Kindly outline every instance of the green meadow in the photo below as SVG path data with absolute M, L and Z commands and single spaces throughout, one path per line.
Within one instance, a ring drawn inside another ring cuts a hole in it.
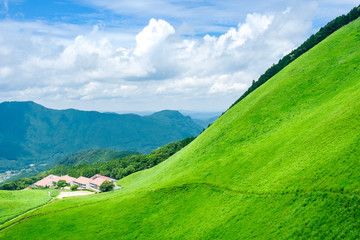
M 123 189 L 113 192 L 56 201 L 26 215 L 26 219 L 0 233 L 0 239 L 360 239 L 360 233 L 360 66 L 360 18 L 337 31 L 284 69 L 229 110 L 189 145 L 162 163 L 150 169 L 133 174 L 119 181 Z
M 10 191 L 0 190 L 0 225 L 7 221 L 27 211 L 42 205 L 49 201 L 52 198 L 48 196 L 48 191 L 44 190 L 30 190 L 14 191 Z

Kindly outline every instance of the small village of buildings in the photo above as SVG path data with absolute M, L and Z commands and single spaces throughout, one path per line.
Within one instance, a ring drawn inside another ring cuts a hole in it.
M 78 189 L 88 189 L 96 191 L 100 191 L 100 185 L 105 181 L 110 181 L 115 183 L 117 180 L 109 177 L 100 175 L 101 174 L 97 174 L 89 178 L 81 176 L 77 178 L 73 178 L 73 177 L 66 175 L 62 176 L 50 175 L 44 178 L 33 184 L 34 187 L 51 187 L 56 186 L 56 183 L 61 180 L 65 180 L 67 184 L 71 184 L 69 186 L 78 185 Z

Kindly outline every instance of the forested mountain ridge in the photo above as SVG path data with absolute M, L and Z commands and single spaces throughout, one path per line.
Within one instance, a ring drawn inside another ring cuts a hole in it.
M 106 148 L 116 150 L 136 151 L 146 153 L 166 144 L 191 136 L 197 136 L 203 129 L 193 121 L 190 117 L 186 117 L 176 111 L 164 111 L 143 117 L 133 114 L 122 114 L 81 111 L 72 109 L 64 110 L 55 110 L 46 108 L 33 102 L 2 102 L 0 106 L 0 171 L 19 169 L 33 163 L 39 170 L 47 168 L 58 160 L 78 151 L 92 149 Z
M 138 152 L 130 151 L 119 151 L 107 149 L 96 149 L 92 150 L 86 150 L 82 151 L 72 154 L 67 157 L 60 160 L 56 163 L 56 166 L 74 166 L 82 164 L 88 164 L 101 163 L 109 161 L 109 160 L 121 158 L 125 157 L 129 155 L 139 154 Z

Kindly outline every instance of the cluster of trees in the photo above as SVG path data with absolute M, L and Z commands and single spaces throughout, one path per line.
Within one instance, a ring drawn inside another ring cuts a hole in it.
M 103 192 L 105 192 L 113 190 L 113 189 L 115 186 L 113 182 L 109 181 L 104 181 L 100 186 L 100 190 Z
M 67 186 L 67 184 L 65 180 L 60 180 L 56 183 L 57 187 L 61 188 Z
M 132 151 L 118 151 L 107 149 L 94 149 L 92 150 L 86 150 L 78 152 L 74 154 L 72 154 L 65 158 L 57 162 L 56 165 L 60 165 L 69 166 L 81 164 L 91 164 L 99 162 L 106 162 L 112 159 L 116 159 L 125 157 L 130 155 L 139 154 L 138 152 Z
M 234 106 L 252 92 L 263 84 L 268 80 L 279 72 L 293 61 L 319 43 L 334 32 L 339 29 L 343 26 L 358 18 L 360 15 L 360 6 L 359 6 L 352 9 L 348 14 L 340 16 L 330 22 L 324 27 L 323 27 L 315 34 L 311 36 L 300 46 L 287 55 L 280 59 L 278 63 L 274 65 L 267 69 L 265 73 L 259 77 L 258 81 L 253 80 L 252 84 L 247 91 L 243 93 L 243 94 L 230 108 Z
M 179 141 L 168 144 L 153 151 L 149 154 L 130 155 L 123 158 L 110 160 L 111 161 L 92 164 L 83 164 L 72 166 L 58 166 L 39 173 L 35 176 L 16 180 L 4 184 L 0 186 L 0 190 L 17 190 L 25 188 L 45 177 L 51 174 L 58 175 L 69 175 L 76 178 L 80 176 L 90 177 L 96 174 L 99 174 L 113 178 L 120 179 L 132 173 L 152 167 L 162 162 L 180 150 L 194 140 L 194 137 L 189 137 Z
M 0 190 L 18 190 L 23 189 L 29 186 L 35 182 L 41 179 L 42 178 L 36 176 L 34 177 L 24 178 L 16 180 L 0 185 Z

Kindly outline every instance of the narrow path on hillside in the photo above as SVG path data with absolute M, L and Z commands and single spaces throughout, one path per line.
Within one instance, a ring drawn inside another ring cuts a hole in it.
M 169 187 L 161 188 L 160 188 L 155 191 L 169 190 L 174 189 L 178 189 L 197 186 L 203 186 L 212 189 L 216 189 L 220 190 L 234 193 L 239 194 L 251 196 L 267 196 L 288 195 L 293 195 L 300 194 L 304 195 L 313 193 L 328 194 L 338 194 L 344 196 L 355 196 L 360 197 L 360 194 L 351 192 L 334 191 L 317 189 L 311 190 L 308 191 L 299 189 L 297 190 L 290 190 L 292 191 L 287 190 L 270 192 L 260 192 L 241 190 L 237 190 L 233 189 L 223 186 L 210 183 L 207 183 L 196 182 L 192 183 L 186 183 L 181 185 Z
M 52 214 L 52 213 L 64 211 L 75 208 L 78 208 L 83 206 L 87 206 L 95 204 L 102 202 L 108 201 L 108 199 L 106 199 L 90 203 L 79 205 L 74 206 L 56 210 L 43 213 L 42 213 L 31 215 L 22 219 L 19 219 L 20 218 L 26 214 L 34 211 L 46 206 L 47 205 L 54 201 L 57 197 L 54 197 L 51 199 L 46 203 L 36 208 L 30 210 L 8 221 L 7 221 L 1 225 L 0 226 L 0 232 L 1 232 L 17 224 L 34 217 Z M 14 221 L 14 222 L 3 228 L 1 227 L 12 221 Z M 14 220 L 18 219 L 17 221 Z
M 1 232 L 6 229 L 18 223 L 20 221 L 14 221 L 17 219 L 25 215 L 26 214 L 39 209 L 51 203 L 57 197 L 53 197 L 48 201 L 46 203 L 34 208 L 27 211 L 7 221 L 0 225 L 0 232 Z M 3 228 L 2 227 L 8 223 L 13 221 L 15 222 Z M 51 197 L 51 193 L 49 192 L 48 191 L 48 196 Z
M 71 193 L 64 192 L 60 192 L 60 193 L 58 196 L 54 197 L 52 197 L 49 201 L 44 204 L 37 207 L 29 210 L 7 221 L 0 225 L 0 232 L 1 232 L 6 229 L 13 225 L 17 224 L 19 222 L 23 221 L 23 219 L 19 220 L 20 221 L 15 221 L 15 220 L 23 216 L 28 213 L 32 212 L 41 208 L 49 204 L 55 200 L 56 198 L 59 199 L 65 198 L 69 197 L 82 196 L 93 194 L 95 193 L 93 192 L 69 192 Z M 14 220 L 15 222 L 4 228 L 2 228 L 3 226 L 12 221 Z M 48 196 L 51 197 L 51 193 L 49 192 L 48 191 Z M 35 216 L 37 215 L 32 215 Z

